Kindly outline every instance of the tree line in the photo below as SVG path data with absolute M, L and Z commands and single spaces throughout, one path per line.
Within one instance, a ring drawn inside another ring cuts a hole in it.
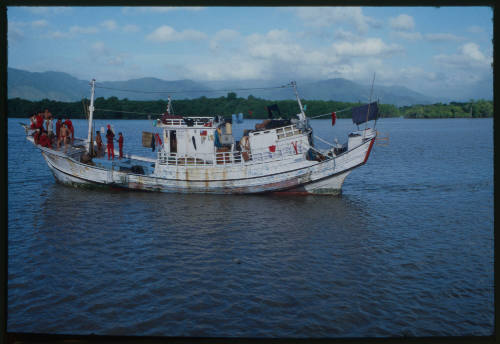
M 277 103 L 282 118 L 291 118 L 300 111 L 295 100 L 272 101 L 259 98 L 250 95 L 246 98 L 237 97 L 236 93 L 230 92 L 225 96 L 214 98 L 201 97 L 194 99 L 173 100 L 173 113 L 185 116 L 209 116 L 220 115 L 227 118 L 234 114 L 243 113 L 246 118 L 262 119 L 268 117 L 267 106 Z M 426 105 L 417 105 L 397 107 L 391 104 L 379 104 L 380 117 L 433 118 L 482 117 L 493 117 L 493 102 L 484 100 L 471 101 L 467 102 L 452 102 L 448 104 L 441 103 Z M 155 118 L 167 109 L 167 100 L 144 101 L 121 99 L 114 97 L 105 98 L 101 97 L 95 99 L 94 105 L 95 109 L 94 119 L 138 119 Z M 56 117 L 86 118 L 85 107 L 89 105 L 89 100 L 85 98 L 80 101 L 70 102 L 64 102 L 45 99 L 38 101 L 31 101 L 18 98 L 8 99 L 8 117 L 28 117 L 35 113 L 48 109 Z M 342 110 L 348 110 L 337 113 L 337 118 L 350 118 L 352 114 L 349 109 L 360 105 L 360 103 L 316 100 L 301 100 L 306 108 L 306 114 L 310 117 Z

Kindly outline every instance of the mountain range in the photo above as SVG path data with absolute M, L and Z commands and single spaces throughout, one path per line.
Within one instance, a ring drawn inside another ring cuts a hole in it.
M 269 87 L 283 85 L 289 82 L 266 81 L 262 80 L 218 81 L 202 81 L 184 80 L 169 81 L 149 77 L 122 81 L 96 81 L 96 97 L 108 98 L 112 96 L 134 100 L 147 100 L 166 99 L 169 94 L 174 99 L 191 99 L 203 96 L 210 97 L 217 97 L 224 96 L 229 92 L 235 92 L 240 97 L 247 97 L 251 95 L 260 98 L 274 100 L 295 99 L 294 93 L 288 88 L 277 88 L 269 89 Z M 89 81 L 81 80 L 66 73 L 50 71 L 46 72 L 32 72 L 8 67 L 8 98 L 21 98 L 34 101 L 46 98 L 59 101 L 76 101 L 90 97 L 90 90 Z M 297 87 L 301 98 L 311 100 L 330 100 L 350 102 L 366 102 L 370 100 L 371 85 L 364 85 L 342 78 L 315 81 L 299 81 Z M 400 106 L 416 104 L 430 104 L 444 100 L 422 94 L 402 86 L 383 86 L 375 84 L 371 99 L 378 100 L 382 103 Z M 126 92 L 122 90 L 132 90 L 140 92 Z

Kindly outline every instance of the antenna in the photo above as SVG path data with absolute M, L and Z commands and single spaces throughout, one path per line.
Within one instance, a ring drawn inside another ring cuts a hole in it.
M 367 127 L 367 126 L 370 110 L 370 106 L 372 98 L 373 91 L 373 87 L 375 78 L 375 71 L 374 73 L 371 88 L 370 97 L 367 112 L 365 124 L 365 131 L 363 133 L 363 140 L 365 135 Z
M 370 96 L 369 101 L 367 115 L 365 124 L 366 122 L 367 123 L 368 122 L 368 118 L 369 114 L 370 106 L 372 98 L 374 82 L 375 78 L 375 72 L 374 72 L 371 88 Z M 367 124 L 365 126 L 366 128 Z

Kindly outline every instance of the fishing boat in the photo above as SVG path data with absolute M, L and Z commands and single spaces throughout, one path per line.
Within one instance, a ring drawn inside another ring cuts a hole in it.
M 90 82 L 91 90 L 90 104 L 88 108 L 88 138 L 76 138 L 67 149 L 37 146 L 57 181 L 64 184 L 81 187 L 106 187 L 159 192 L 225 194 L 247 194 L 277 192 L 307 194 L 340 194 L 345 179 L 354 169 L 367 163 L 377 134 L 374 128 L 359 129 L 359 124 L 371 121 L 375 126 L 378 116 L 377 101 L 353 109 L 353 122 L 357 125 L 357 129 L 349 133 L 345 144 L 331 143 L 328 149 L 315 148 L 314 142 L 315 136 L 298 94 L 295 81 L 289 84 L 296 96 L 299 112 L 291 119 L 271 118 L 244 132 L 243 136 L 237 141 L 233 135 L 231 121 L 220 116 L 202 117 L 177 116 L 172 113 L 170 96 L 166 113 L 157 116 L 152 128 L 156 133 L 142 132 L 143 145 L 147 146 L 152 140 L 157 142 L 157 158 L 128 155 L 123 159 L 112 164 L 102 164 L 95 156 L 95 142 L 93 138 L 93 127 L 94 99 L 96 83 L 95 79 Z M 34 138 L 27 129 L 27 140 L 35 144 Z

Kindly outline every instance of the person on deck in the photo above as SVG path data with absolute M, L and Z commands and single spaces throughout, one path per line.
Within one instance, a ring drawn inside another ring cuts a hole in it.
M 35 129 L 36 127 L 36 118 L 37 114 L 36 113 L 34 114 L 30 117 L 30 129 Z
M 48 109 L 45 109 L 44 113 L 43 114 L 45 119 L 52 118 L 52 114 L 50 113 Z
M 71 134 L 71 142 L 73 145 L 74 141 L 74 128 L 72 122 L 68 117 L 64 122 L 69 130 Z
M 38 128 L 36 129 L 35 130 L 33 134 L 34 140 L 34 142 L 35 144 L 39 144 L 39 139 L 42 131 L 43 130 Z
M 106 135 L 107 141 L 107 146 L 108 160 L 110 160 L 110 159 L 114 160 L 114 147 L 113 140 L 115 135 L 111 129 L 111 127 L 108 123 L 107 128 L 108 128 L 107 131 Z
M 118 141 L 119 145 L 119 159 L 122 159 L 123 157 L 123 145 L 124 139 L 121 132 L 119 132 L 119 137 Z
M 48 117 L 46 116 L 44 121 L 46 126 L 46 130 L 49 137 L 52 137 L 54 135 L 53 126 L 53 121 L 52 116 Z
M 96 139 L 95 137 L 96 145 L 96 156 L 100 157 L 101 156 L 103 155 L 103 144 L 102 139 L 100 133 L 100 131 L 96 131 Z
M 36 121 L 35 128 L 38 129 L 42 129 L 43 127 L 44 119 L 42 115 L 42 113 L 38 113 L 36 117 Z
M 38 141 L 41 146 L 43 147 L 52 148 L 51 145 L 51 141 L 49 137 L 46 132 L 42 132 L 39 137 Z
M 60 136 L 60 131 L 62 123 L 61 119 L 59 118 L 57 118 L 56 127 L 56 137 L 58 141 Z
M 66 152 L 70 134 L 70 131 L 64 122 L 60 130 L 60 136 L 57 144 L 57 148 L 61 147 L 60 146 L 61 140 L 64 144 L 64 148 L 65 146 L 64 152 Z

